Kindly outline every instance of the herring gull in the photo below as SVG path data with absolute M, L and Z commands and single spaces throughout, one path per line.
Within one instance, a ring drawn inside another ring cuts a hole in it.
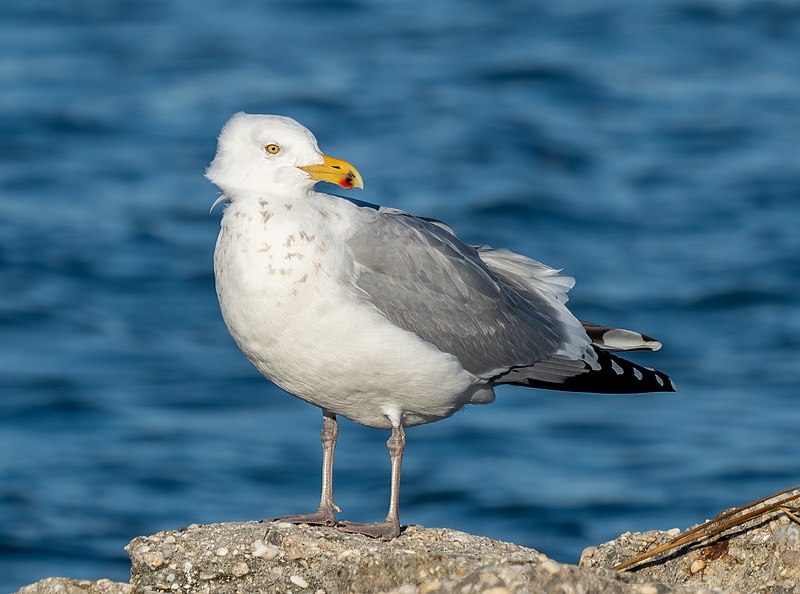
M 364 188 L 360 173 L 351 164 L 322 154 L 313 133 L 292 119 L 280 116 L 237 113 L 223 126 L 216 154 L 206 173 L 227 202 L 214 255 L 216 289 L 224 321 L 236 344 L 259 371 L 285 391 L 322 409 L 322 488 L 320 506 L 314 513 L 282 517 L 282 521 L 336 526 L 345 531 L 391 540 L 401 532 L 397 505 L 406 427 L 442 420 L 467 405 L 493 402 L 495 385 L 506 384 L 580 392 L 619 393 L 669 392 L 675 389 L 668 375 L 622 359 L 614 351 L 660 349 L 660 342 L 636 332 L 578 321 L 564 304 L 575 280 L 530 258 L 502 249 L 464 244 L 444 222 L 315 191 L 316 182 L 327 181 L 345 188 Z M 338 431 L 337 414 L 369 427 L 390 429 L 391 485 L 389 511 L 384 521 L 364 524 L 337 521 L 332 489 L 333 459 Z

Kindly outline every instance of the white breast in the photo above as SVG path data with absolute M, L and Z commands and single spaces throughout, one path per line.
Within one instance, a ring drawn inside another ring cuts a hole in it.
M 215 270 L 217 291 L 225 323 L 240 349 L 261 372 L 285 390 L 306 401 L 371 427 L 390 427 L 393 421 L 409 425 L 434 421 L 448 416 L 471 400 L 489 400 L 492 392 L 462 368 L 455 357 L 441 352 L 411 333 L 396 327 L 367 302 L 352 282 L 355 267 L 344 242 L 355 206 L 337 204 L 338 200 L 286 203 L 276 198 L 233 203 L 225 211 L 215 253 Z

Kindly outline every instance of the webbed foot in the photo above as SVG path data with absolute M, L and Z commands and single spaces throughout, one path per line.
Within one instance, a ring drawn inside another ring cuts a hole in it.
M 386 520 L 381 522 L 367 523 L 341 522 L 336 524 L 336 528 L 344 532 L 360 534 L 373 538 L 389 541 L 400 535 L 400 527 L 399 522 L 394 522 Z
M 306 524 L 313 525 L 332 526 L 336 524 L 335 508 L 320 507 L 317 511 L 309 514 L 289 515 L 264 520 L 265 523 L 276 522 L 285 522 L 293 524 Z

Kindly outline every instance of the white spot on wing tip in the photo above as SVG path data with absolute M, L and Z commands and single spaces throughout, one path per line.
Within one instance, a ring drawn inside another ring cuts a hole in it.
M 633 370 L 634 375 L 638 381 L 643 379 L 643 375 L 639 369 L 635 368 Z
M 656 380 L 659 385 L 663 387 L 664 386 L 664 382 L 663 378 L 659 375 L 656 375 Z
M 646 349 L 656 351 L 660 349 L 662 345 L 658 340 L 646 340 L 640 333 L 623 329 L 612 328 L 603 333 L 602 338 L 604 344 L 610 348 L 620 350 L 635 350 Z

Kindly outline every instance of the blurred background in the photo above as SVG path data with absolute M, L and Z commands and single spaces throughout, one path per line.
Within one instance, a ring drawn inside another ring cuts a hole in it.
M 319 500 L 320 411 L 287 396 L 257 374 L 229 338 L 217 308 L 211 261 L 222 208 L 208 214 L 218 191 L 202 178 L 221 125 L 235 111 L 288 114 L 313 129 L 326 153 L 352 161 L 364 175 L 367 189 L 353 197 L 447 220 L 465 241 L 512 248 L 577 277 L 570 303 L 579 318 L 640 330 L 663 340 L 663 350 L 636 360 L 672 374 L 678 394 L 617 397 L 500 389 L 496 404 L 470 408 L 441 423 L 409 430 L 400 516 L 405 523 L 450 527 L 531 546 L 560 561 L 576 562 L 582 549 L 629 531 L 682 527 L 798 482 L 800 351 L 800 6 L 788 0 L 514 1 L 335 0 L 271 2 L 260 0 L 5 0 L 0 12 L 0 592 L 50 575 L 128 580 L 125 546 L 132 537 L 190 524 L 253 519 L 312 510 Z M 389 471 L 385 432 L 342 421 L 334 489 L 347 520 L 376 520 L 386 513 Z

